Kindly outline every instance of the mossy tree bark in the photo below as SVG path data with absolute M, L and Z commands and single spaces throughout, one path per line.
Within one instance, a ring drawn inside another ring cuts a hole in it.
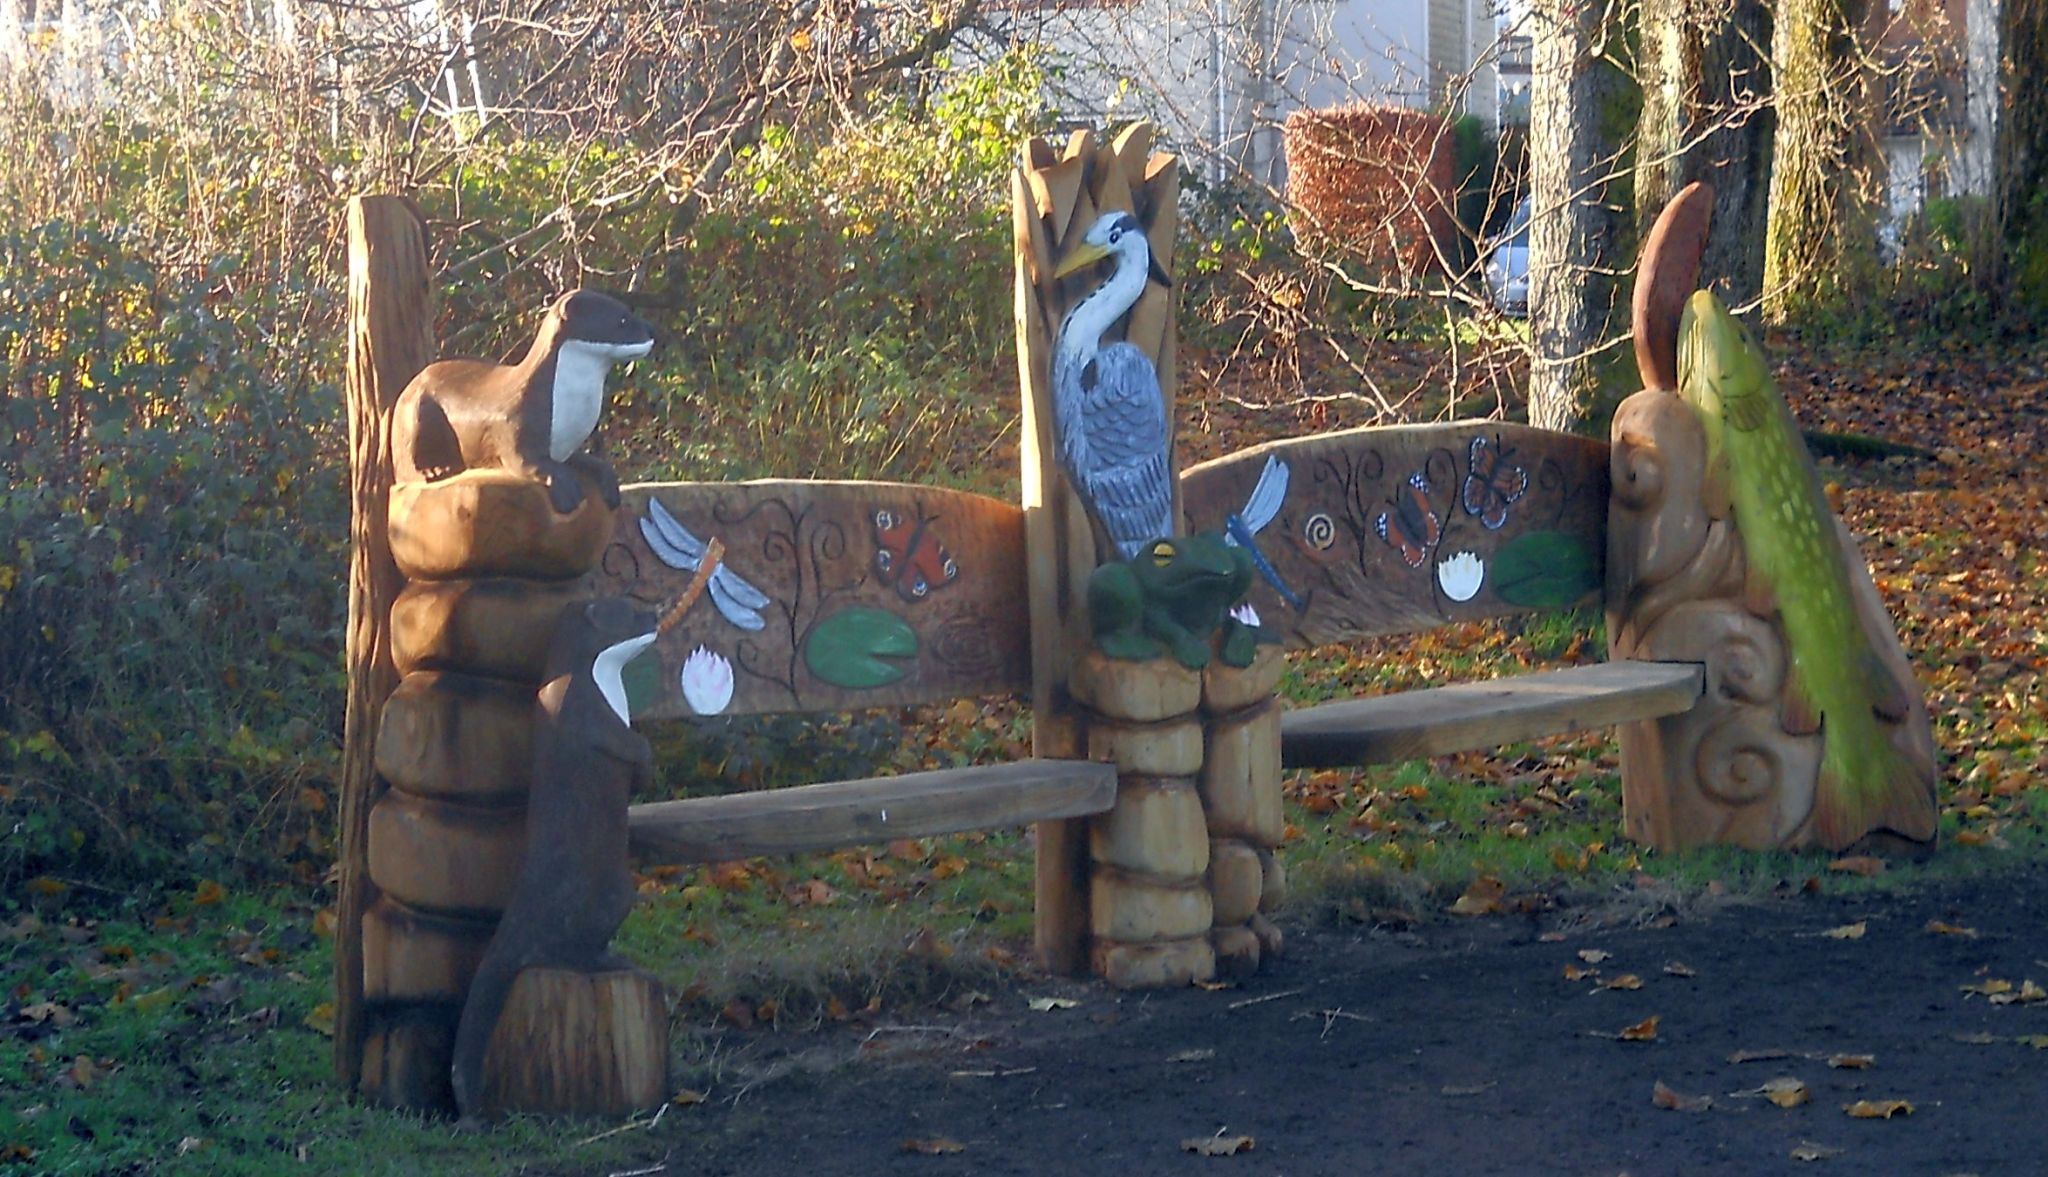
M 1633 249 L 1631 168 L 1626 141 L 1639 117 L 1639 93 L 1630 76 L 1625 30 L 1618 8 L 1563 0 L 1539 0 L 1532 13 L 1534 45 L 1530 140 L 1532 215 L 1530 235 L 1530 314 L 1532 333 L 1529 422 L 1543 428 L 1578 432 L 1593 422 L 1603 390 L 1621 380 L 1629 367 L 1626 347 L 1618 347 L 1627 316 L 1618 296 Z
M 1779 0 L 1773 40 L 1778 117 L 1771 174 L 1763 292 L 1766 317 L 1775 323 L 1837 306 L 1848 293 L 1875 287 L 1875 216 L 1881 188 L 1865 58 L 1859 31 L 1866 27 L 1870 0 Z
M 1995 293 L 2011 297 L 2036 314 L 2048 313 L 2048 0 L 2003 0 L 2000 22 L 1999 102 L 1996 127 L 1994 198 L 1994 230 L 1983 268 Z
M 1705 182 L 1715 190 L 1714 212 L 1701 268 L 1702 284 L 1718 284 L 1727 302 L 1738 307 L 1756 300 L 1762 285 L 1772 138 L 1777 118 L 1771 103 L 1771 8 L 1762 0 L 1642 0 L 1639 17 L 1641 51 L 1639 74 L 1643 95 L 1634 180 L 1639 234 L 1645 234 L 1666 203 L 1688 183 Z

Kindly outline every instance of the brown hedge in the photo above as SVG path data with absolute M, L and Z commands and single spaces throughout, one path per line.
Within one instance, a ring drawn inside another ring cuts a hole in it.
M 1339 251 L 1372 264 L 1390 265 L 1402 277 L 1413 278 L 1437 266 L 1438 246 L 1449 248 L 1455 227 L 1453 149 L 1449 123 L 1443 117 L 1398 107 L 1356 103 L 1331 108 L 1298 110 L 1288 117 L 1284 129 L 1289 198 L 1297 240 L 1313 252 Z

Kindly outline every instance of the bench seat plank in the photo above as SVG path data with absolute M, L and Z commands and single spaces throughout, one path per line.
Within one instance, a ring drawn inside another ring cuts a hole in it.
M 1682 713 L 1703 695 L 1703 669 L 1699 664 L 1617 661 L 1471 683 L 1333 702 L 1282 714 L 1282 762 L 1288 767 L 1332 767 L 1391 762 L 1503 745 L 1533 738 Z
M 1090 761 L 1030 759 L 1022 761 L 636 805 L 629 809 L 631 853 L 644 864 L 730 861 L 756 856 L 830 849 L 915 837 L 1013 826 L 1104 812 L 1114 804 L 1117 778 L 1115 766 Z

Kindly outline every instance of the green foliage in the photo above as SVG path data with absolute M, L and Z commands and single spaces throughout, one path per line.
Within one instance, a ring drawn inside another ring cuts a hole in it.
M 1014 385 L 1008 180 L 1016 144 L 1042 126 L 1035 71 L 1027 59 L 1016 56 L 955 76 L 920 109 L 901 101 L 824 141 L 793 127 L 771 126 L 734 170 L 730 199 L 706 213 L 690 231 L 679 303 L 666 320 L 673 339 L 614 400 L 614 435 L 635 475 L 711 479 L 787 475 L 938 481 L 998 493 L 1013 484 L 1015 462 L 989 460 L 998 439 L 1015 437 L 1015 401 L 995 391 Z
M 232 258 L 178 275 L 150 263 L 133 239 L 71 224 L 53 223 L 0 237 L 0 366 L 6 371 L 0 458 L 0 642 L 0 794 L 0 877 L 81 871 L 113 878 L 276 858 L 306 846 L 325 798 L 303 787 L 325 775 L 334 758 L 333 715 L 346 511 L 338 482 L 300 476 L 332 461 L 339 442 L 339 398 L 318 372 L 339 373 L 338 357 L 282 354 L 252 324 L 260 313 L 231 292 Z

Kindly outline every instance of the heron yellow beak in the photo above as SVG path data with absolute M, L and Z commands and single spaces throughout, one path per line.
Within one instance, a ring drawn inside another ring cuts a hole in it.
M 1068 254 L 1058 265 L 1054 272 L 1054 279 L 1063 278 L 1109 255 L 1110 250 L 1101 245 L 1084 241 Z

